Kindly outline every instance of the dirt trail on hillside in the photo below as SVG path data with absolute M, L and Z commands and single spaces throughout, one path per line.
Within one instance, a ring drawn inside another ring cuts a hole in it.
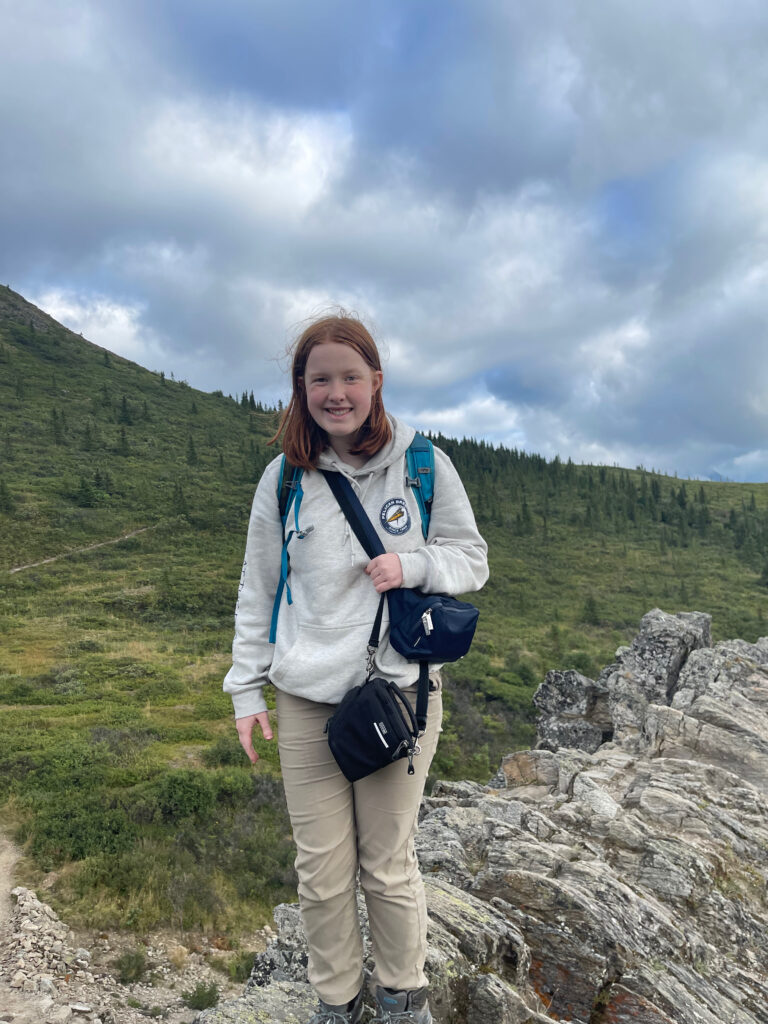
M 138 529 L 116 538 L 75 549 L 42 560 L 37 562 L 15 567 L 7 571 L 11 574 L 27 569 L 54 562 L 60 559 L 105 546 L 117 543 L 123 540 L 133 537 L 156 527 L 152 525 Z

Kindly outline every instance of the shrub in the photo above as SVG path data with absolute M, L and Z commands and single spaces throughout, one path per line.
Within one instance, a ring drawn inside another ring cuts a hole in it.
M 118 969 L 119 975 L 119 979 L 122 984 L 138 981 L 142 978 L 146 970 L 147 964 L 145 951 L 141 948 L 137 948 L 132 950 L 127 951 L 114 961 L 114 966 Z
M 62 736 L 57 745 L 48 748 L 25 780 L 25 790 L 39 789 L 47 793 L 59 791 L 68 794 L 68 800 L 74 792 L 92 792 L 99 784 L 103 783 L 109 754 L 107 749 L 101 745 L 90 745 L 85 738 L 68 736 Z
M 202 757 L 205 764 L 210 767 L 227 766 L 233 765 L 243 766 L 247 759 L 239 740 L 234 734 L 218 736 L 214 743 L 204 751 Z
M 228 805 L 235 806 L 248 802 L 254 794 L 254 775 L 247 769 L 231 770 L 218 773 L 214 776 L 213 783 L 217 801 Z
M 587 653 L 580 651 L 570 652 L 565 658 L 568 667 L 575 669 L 576 671 L 589 678 L 596 678 L 600 670 L 595 664 L 593 660 Z
M 207 985 L 201 982 L 196 985 L 194 990 L 186 992 L 182 992 L 182 996 L 187 1005 L 192 1009 L 201 1010 L 216 1006 L 219 999 L 219 993 L 218 986 L 214 983 Z
M 210 779 L 206 774 L 189 770 L 179 770 L 166 773 L 158 784 L 158 805 L 165 822 L 174 822 L 193 816 L 200 818 L 206 817 L 213 808 L 214 800 L 213 788 Z
M 242 950 L 227 962 L 227 971 L 232 981 L 238 983 L 243 983 L 247 981 L 254 966 L 255 954 L 246 950 Z
M 80 803 L 71 802 L 71 798 L 54 798 L 43 805 L 34 820 L 31 830 L 31 853 L 44 868 L 50 865 L 56 866 L 68 860 L 81 860 L 92 855 L 102 853 L 117 853 L 129 848 L 137 839 L 137 830 L 121 808 L 109 806 L 104 800 L 93 798 Z

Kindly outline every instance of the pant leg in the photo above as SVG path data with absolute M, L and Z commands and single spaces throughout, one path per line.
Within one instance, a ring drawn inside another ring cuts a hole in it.
M 282 775 L 297 853 L 296 863 L 300 907 L 309 950 L 308 978 L 322 1000 L 332 1005 L 344 1004 L 354 998 L 361 988 L 363 950 L 356 902 L 357 844 L 353 788 L 339 770 L 329 748 L 323 728 L 336 707 L 303 699 L 277 690 L 278 741 Z
M 407 775 L 407 759 L 402 759 L 355 783 L 354 792 L 361 885 L 365 894 L 376 968 L 376 984 L 398 990 L 416 989 L 428 983 L 423 971 L 426 954 L 427 915 L 424 888 L 414 847 L 418 811 L 428 770 L 436 749 L 442 716 L 442 694 L 439 676 L 435 678 L 437 689 L 430 693 L 426 731 L 420 742 L 423 751 L 414 759 L 414 776 Z M 416 694 L 415 686 L 404 691 L 415 708 Z

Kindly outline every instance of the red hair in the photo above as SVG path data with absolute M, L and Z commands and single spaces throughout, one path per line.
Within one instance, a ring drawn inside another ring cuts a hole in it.
M 356 317 L 343 313 L 323 317 L 308 325 L 292 346 L 292 392 L 290 401 L 283 413 L 278 430 L 269 443 L 274 443 L 282 435 L 283 451 L 288 462 L 305 469 L 315 469 L 320 454 L 328 444 L 328 434 L 314 422 L 308 410 L 304 380 L 306 364 L 310 352 L 318 344 L 332 342 L 348 345 L 360 355 L 372 371 L 381 371 L 381 361 L 377 347 L 369 331 Z M 356 444 L 350 453 L 371 456 L 381 449 L 393 436 L 384 408 L 381 386 L 373 392 L 370 412 L 360 429 Z

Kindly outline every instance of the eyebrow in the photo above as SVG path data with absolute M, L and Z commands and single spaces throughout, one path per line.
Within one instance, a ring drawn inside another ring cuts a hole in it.
M 357 368 L 347 368 L 340 371 L 343 375 L 353 374 L 360 373 L 363 372 Z M 306 375 L 310 377 L 325 376 L 330 372 L 326 370 L 317 370 L 313 372 Z

